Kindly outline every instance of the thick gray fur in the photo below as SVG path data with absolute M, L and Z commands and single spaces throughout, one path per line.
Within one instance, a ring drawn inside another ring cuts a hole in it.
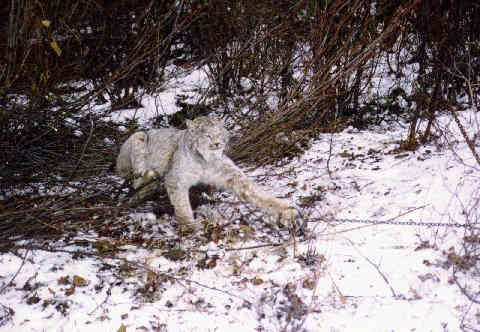
M 229 134 L 220 119 L 205 117 L 199 117 L 192 121 L 186 119 L 187 127 L 186 131 L 171 128 L 137 132 L 130 136 L 121 148 L 117 161 L 116 170 L 119 175 L 126 178 L 134 177 L 133 186 L 136 189 L 156 178 L 162 178 L 171 202 L 175 210 L 175 216 L 181 228 L 193 226 L 195 222 L 189 199 L 189 188 L 198 184 L 209 184 L 221 189 L 233 192 L 241 199 L 251 203 L 284 220 L 292 220 L 296 215 L 296 210 L 285 200 L 279 199 L 267 193 L 246 176 L 223 152 L 229 139 Z

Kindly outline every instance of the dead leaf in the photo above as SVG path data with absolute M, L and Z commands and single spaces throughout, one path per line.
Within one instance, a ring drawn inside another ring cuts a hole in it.
M 35 295 L 30 297 L 29 297 L 26 302 L 27 304 L 32 305 L 37 303 L 40 302 L 41 299 L 37 296 Z
M 256 286 L 260 285 L 264 282 L 261 278 L 255 277 L 251 280 L 251 281 L 253 285 L 257 285 Z
M 87 286 L 88 282 L 83 278 L 77 275 L 74 275 L 73 280 L 73 285 L 77 287 L 82 287 Z
M 67 276 L 63 276 L 58 279 L 58 284 L 63 285 L 65 285 L 70 284 L 70 280 L 68 274 Z
M 75 288 L 76 287 L 72 286 L 70 287 L 65 290 L 65 294 L 66 296 L 70 296 L 70 295 L 74 294 L 75 290 Z
M 316 284 L 314 280 L 309 279 L 305 279 L 302 284 L 302 287 L 308 289 L 313 290 L 315 288 L 315 284 Z
M 50 42 L 50 45 L 57 55 L 57 56 L 61 56 L 62 52 L 58 44 L 55 40 L 54 40 Z

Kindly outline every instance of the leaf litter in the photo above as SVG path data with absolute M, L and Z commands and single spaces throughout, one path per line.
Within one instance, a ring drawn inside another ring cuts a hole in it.
M 469 158 L 467 145 L 457 143 L 455 152 L 438 144 L 429 144 L 414 151 L 403 151 L 398 147 L 408 131 L 400 125 L 386 125 L 363 132 L 349 128 L 333 136 L 326 134 L 311 142 L 309 149 L 300 157 L 283 164 L 282 170 L 270 165 L 248 173 L 280 197 L 290 197 L 301 209 L 308 229 L 292 238 L 287 227 L 279 228 L 274 221 L 229 195 L 214 194 L 216 202 L 197 208 L 197 218 L 204 221 L 205 232 L 180 241 L 171 216 L 133 210 L 130 217 L 113 224 L 120 229 L 111 234 L 77 234 L 76 241 L 47 243 L 31 247 L 29 242 L 18 241 L 18 249 L 0 254 L 0 331 L 330 331 L 473 331 L 480 326 L 480 304 L 467 297 L 458 285 L 478 284 L 479 278 L 471 269 L 478 261 L 470 261 L 460 254 L 466 231 L 461 228 L 342 223 L 335 221 L 340 218 L 464 223 L 467 219 L 465 208 L 478 194 L 478 171 L 465 165 Z M 473 237 L 466 240 L 473 244 L 478 238 Z M 465 274 L 456 274 L 459 268 L 465 270 Z

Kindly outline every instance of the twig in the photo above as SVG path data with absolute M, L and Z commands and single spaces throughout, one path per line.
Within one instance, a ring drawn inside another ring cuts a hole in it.
M 179 278 L 169 273 L 162 272 L 158 272 L 154 270 L 146 264 L 139 263 L 135 261 L 131 261 L 127 259 L 123 258 L 114 258 L 120 260 L 130 265 L 140 267 L 147 271 L 147 272 L 152 273 L 156 276 L 158 276 L 161 274 L 167 276 L 172 279 L 180 283 L 182 281 L 189 282 L 197 285 L 201 287 L 222 293 L 239 299 L 243 301 L 249 305 L 253 304 L 249 301 L 242 297 L 224 290 L 214 287 L 209 286 L 201 283 L 194 280 L 183 278 Z
M 91 119 L 91 127 L 89 135 L 83 146 L 82 151 L 78 160 L 73 170 L 70 175 L 69 179 L 64 184 L 62 191 L 66 186 L 68 182 L 71 182 L 81 163 L 85 155 L 86 150 L 93 136 L 93 134 L 95 127 L 94 121 L 95 120 Z
M 176 282 L 182 281 L 189 282 L 208 289 L 226 294 L 227 295 L 237 298 L 243 301 L 249 305 L 253 305 L 250 301 L 240 296 L 218 288 L 212 287 L 190 279 L 182 278 L 177 277 L 172 274 L 163 272 L 159 272 L 154 270 L 146 264 L 143 264 L 135 261 L 131 261 L 125 258 L 117 257 L 113 256 L 109 257 L 104 254 L 100 254 L 89 252 L 81 251 L 80 253 L 83 255 L 105 259 L 106 258 L 111 259 L 118 260 L 129 265 L 141 268 L 151 273 L 155 274 L 155 276 L 164 275 L 173 280 L 178 281 Z M 26 249 L 34 248 L 38 250 L 41 250 L 53 252 L 62 252 L 70 254 L 75 254 L 80 252 L 76 251 L 72 251 L 63 249 L 50 248 L 46 248 L 38 246 L 32 247 Z M 108 296 L 100 305 L 91 312 L 92 313 L 108 299 Z M 26 246 L 19 246 L 16 248 L 23 248 Z M 20 269 L 18 270 L 15 276 L 19 273 Z
M 386 221 L 392 221 L 400 217 L 402 217 L 408 214 L 417 210 L 425 208 L 428 205 L 424 205 L 422 206 L 410 209 L 405 212 L 398 214 L 398 215 L 391 218 Z
M 110 286 L 106 292 L 106 296 L 104 300 L 93 309 L 88 315 L 91 315 L 96 311 L 103 305 L 105 304 L 110 297 L 111 295 L 111 291 L 113 287 L 113 285 L 114 284 L 110 283 Z
M 333 140 L 334 132 L 332 131 L 330 138 L 329 148 L 329 152 L 326 164 L 327 171 L 330 178 L 332 177 L 331 175 L 332 173 L 330 169 L 330 161 L 332 156 L 332 152 Z
M 469 136 L 464 127 L 460 121 L 456 112 L 453 108 L 451 105 L 449 108 L 454 120 L 458 127 L 470 150 L 478 165 L 480 166 L 480 157 L 476 150 L 475 146 L 475 142 L 471 140 Z
M 455 282 L 456 284 L 459 288 L 464 296 L 473 303 L 478 304 L 480 304 L 480 301 L 477 299 L 472 297 L 466 289 L 465 287 L 461 286 L 458 280 L 458 278 L 455 278 Z
M 192 283 L 204 288 L 218 292 L 234 297 L 243 301 L 249 305 L 250 307 L 253 303 L 242 297 L 227 291 L 214 287 L 213 287 L 206 285 L 194 280 L 182 278 L 178 278 L 171 276 L 171 278 L 175 279 L 177 282 L 182 281 L 184 281 Z M 149 270 L 153 273 L 157 274 L 155 271 Z
M 338 286 L 333 279 L 333 278 L 329 272 L 327 270 L 327 273 L 333 285 L 335 290 L 339 295 L 341 299 L 343 305 L 346 301 L 346 298 L 340 290 Z
M 317 288 L 320 277 L 320 269 L 322 266 L 321 261 L 317 266 L 313 275 L 314 275 L 314 281 L 312 293 L 310 303 L 307 309 L 307 312 L 301 322 L 297 328 L 298 331 L 300 331 L 309 315 L 313 310 L 313 306 L 314 306 Z M 342 297 L 344 300 L 344 297 L 339 290 L 337 286 L 333 281 L 333 280 L 330 275 L 330 277 L 337 291 Z
M 393 288 L 390 284 L 388 279 L 382 271 L 380 270 L 379 265 L 376 264 L 371 261 L 367 256 L 363 255 L 359 249 L 355 246 L 354 242 L 347 238 L 346 239 L 349 243 L 350 241 L 350 243 L 358 253 L 361 256 L 369 263 L 373 266 L 384 280 L 390 289 L 394 298 L 397 299 L 399 298 Z
M 11 321 L 12 317 L 14 314 L 15 313 L 13 309 L 4 305 L 0 303 L 0 307 L 4 313 L 0 315 L 0 326 L 4 326 L 8 321 Z
M 284 243 L 267 243 L 269 244 L 264 244 L 251 246 L 239 248 L 226 248 L 225 251 L 238 251 L 247 250 L 251 250 L 268 247 L 278 247 L 286 244 Z
M 24 256 L 22 260 L 22 262 L 20 266 L 14 275 L 9 282 L 0 289 L 0 294 L 1 294 L 8 288 L 18 275 L 23 267 L 26 261 L 27 256 L 31 249 L 27 248 Z

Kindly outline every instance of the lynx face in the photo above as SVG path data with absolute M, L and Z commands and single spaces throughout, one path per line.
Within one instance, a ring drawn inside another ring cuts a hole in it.
M 213 119 L 206 117 L 200 117 L 192 121 L 187 121 L 187 129 L 194 139 L 194 149 L 207 161 L 214 157 L 218 157 L 222 156 L 229 139 L 229 135 L 222 121 L 218 119 Z

